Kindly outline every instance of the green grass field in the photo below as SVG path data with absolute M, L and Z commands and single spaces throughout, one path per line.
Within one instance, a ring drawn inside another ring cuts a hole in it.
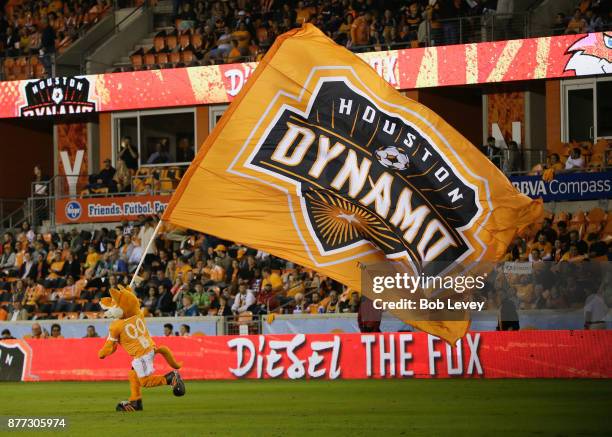
M 127 383 L 0 383 L 0 416 L 61 416 L 67 417 L 68 427 L 61 435 L 98 436 L 189 436 L 194 435 L 247 436 L 332 435 L 336 436 L 437 435 L 555 435 L 612 435 L 612 380 L 368 380 L 364 381 L 264 381 L 187 382 L 187 396 L 180 398 L 173 397 L 168 386 L 143 390 L 144 411 L 136 413 L 118 413 L 114 411 L 116 402 L 126 397 Z M 24 432 L 4 434 L 31 435 Z

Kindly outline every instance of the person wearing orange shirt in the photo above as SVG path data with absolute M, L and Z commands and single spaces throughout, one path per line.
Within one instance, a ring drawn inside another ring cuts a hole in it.
M 75 301 L 79 298 L 82 291 L 85 287 L 87 283 L 86 278 L 75 282 L 74 277 L 68 276 L 66 286 L 58 290 L 57 297 L 58 298 L 53 312 L 70 312 L 75 311 L 76 305 Z
M 582 15 L 582 11 L 578 8 L 576 8 L 573 17 L 569 22 L 566 29 L 565 34 L 576 34 L 585 33 L 587 28 L 587 24 Z
M 88 247 L 88 251 L 86 259 L 84 266 L 83 266 L 85 271 L 86 270 L 95 267 L 95 266 L 102 256 L 98 253 L 97 253 L 94 245 L 90 244 Z
M 579 262 L 584 261 L 585 257 L 585 256 L 580 254 L 578 248 L 579 247 L 575 244 L 570 244 L 569 251 L 564 254 L 561 258 L 560 262 Z
M 351 26 L 351 47 L 355 48 L 356 47 L 370 45 L 370 26 L 372 19 L 371 15 L 368 11 L 365 14 L 358 17 L 354 21 Z
M 312 294 L 311 298 L 311 302 L 308 306 L 306 310 L 307 314 L 308 313 L 314 314 L 323 313 L 325 309 L 321 304 L 321 298 L 320 293 L 316 292 Z
M 273 292 L 277 292 L 283 290 L 283 282 L 279 274 L 275 272 L 272 272 L 270 268 L 267 267 L 262 270 L 263 280 L 261 286 L 263 288 L 269 283 L 271 286 Z
M 553 251 L 552 244 L 547 241 L 546 235 L 540 232 L 537 242 L 533 243 L 530 247 L 530 251 L 538 250 L 542 260 L 551 260 Z

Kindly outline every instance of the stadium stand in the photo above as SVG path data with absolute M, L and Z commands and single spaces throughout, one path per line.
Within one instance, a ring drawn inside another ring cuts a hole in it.
M 95 24 L 106 14 L 113 10 L 110 0 L 63 1 L 59 0 L 46 1 L 34 0 L 8 0 L 0 14 L 0 52 L 4 58 L 2 62 L 3 80 L 17 80 L 35 77 L 40 78 L 51 74 L 52 55 L 60 54 L 85 32 Z
M 164 224 L 145 260 L 136 291 L 148 316 L 181 316 L 214 315 L 248 317 L 273 313 L 348 313 L 359 311 L 360 296 L 333 280 L 265 253 L 231 242 Z M 0 264 L 0 320 L 100 318 L 99 299 L 108 294 L 108 288 L 128 283 L 154 230 L 155 219 L 143 217 L 135 223 L 124 222 L 114 229 L 100 228 L 94 232 L 71 230 L 37 235 L 26 222 L 18 233 L 6 232 L 3 236 Z M 612 213 L 598 208 L 583 212 L 549 214 L 542 223 L 535 223 L 522 231 L 508 250 L 504 261 L 530 261 L 534 267 L 535 281 L 526 283 L 523 276 L 508 274 L 492 275 L 480 298 L 486 301 L 488 310 L 500 308 L 510 299 L 518 309 L 579 309 L 586 299 L 584 283 L 593 280 L 593 264 L 610 260 L 612 243 Z M 566 284 L 568 276 L 574 279 Z
M 162 1 L 147 1 L 145 6 L 161 11 L 163 25 L 156 26 L 152 38 L 145 38 L 133 51 L 122 58 L 108 71 L 126 71 L 254 61 L 260 60 L 278 35 L 305 22 L 313 23 L 338 43 L 356 52 L 475 42 L 526 37 L 536 33 L 546 35 L 605 31 L 611 27 L 610 1 L 575 1 L 576 11 L 560 11 L 550 28 L 527 31 L 530 14 L 536 10 L 515 11 L 513 3 L 503 0 L 438 0 L 434 2 L 423 0 L 407 2 L 350 0 L 306 1 L 279 2 L 275 1 L 248 2 L 244 1 Z M 49 55 L 61 52 L 113 8 L 109 0 L 61 1 L 9 0 L 0 16 L 0 51 L 5 57 L 3 64 L 3 79 L 11 80 L 42 76 L 51 72 Z M 123 7 L 122 2 L 117 2 L 117 7 Z

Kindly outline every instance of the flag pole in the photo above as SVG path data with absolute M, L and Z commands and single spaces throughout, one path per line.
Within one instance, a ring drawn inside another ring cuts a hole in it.
M 143 263 L 150 248 L 153 243 L 162 224 L 163 220 L 160 219 L 155 228 L 152 236 L 142 254 L 141 258 L 137 267 L 134 273 L 130 282 L 129 287 L 133 289 L 133 286 L 138 276 L 138 273 Z

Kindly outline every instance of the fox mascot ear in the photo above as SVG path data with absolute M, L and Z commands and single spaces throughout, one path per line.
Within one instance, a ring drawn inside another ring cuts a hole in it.
M 123 317 L 123 310 L 117 306 L 116 302 L 110 297 L 105 297 L 100 300 L 100 306 L 106 310 L 103 317 L 115 319 L 119 319 Z

